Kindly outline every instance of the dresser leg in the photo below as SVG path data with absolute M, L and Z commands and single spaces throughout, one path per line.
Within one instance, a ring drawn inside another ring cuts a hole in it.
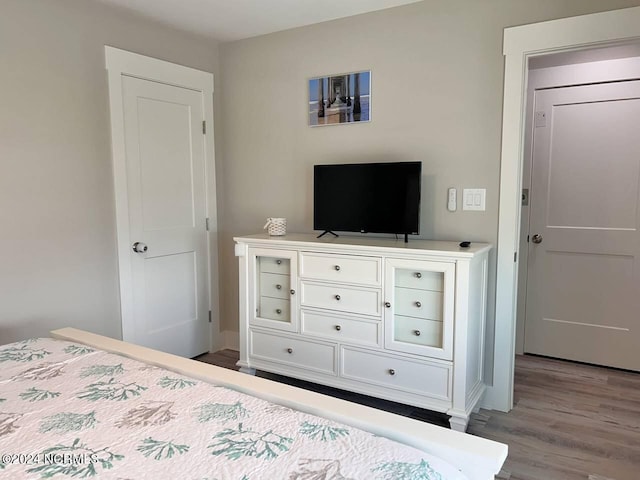
M 238 370 L 241 372 L 246 374 L 253 375 L 255 376 L 256 370 L 255 368 L 246 367 L 242 367 Z
M 462 433 L 466 432 L 467 427 L 468 423 L 468 417 L 461 417 L 451 416 L 449 421 L 451 429 L 457 431 L 464 432 Z

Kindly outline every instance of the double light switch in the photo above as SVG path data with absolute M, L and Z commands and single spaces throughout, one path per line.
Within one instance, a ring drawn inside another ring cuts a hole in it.
M 476 211 L 485 211 L 486 195 L 486 189 L 463 189 L 463 210 Z
M 463 189 L 463 210 L 474 211 L 485 211 L 486 195 L 486 189 Z M 448 188 L 447 209 L 451 212 L 455 212 L 457 209 L 457 188 Z

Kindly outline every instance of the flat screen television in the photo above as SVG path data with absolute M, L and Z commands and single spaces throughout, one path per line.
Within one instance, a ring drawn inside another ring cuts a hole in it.
M 333 233 L 337 231 L 345 232 L 405 234 L 405 242 L 408 234 L 419 234 L 421 182 L 421 172 L 422 162 L 411 162 L 343 164 L 314 165 L 314 229 Z

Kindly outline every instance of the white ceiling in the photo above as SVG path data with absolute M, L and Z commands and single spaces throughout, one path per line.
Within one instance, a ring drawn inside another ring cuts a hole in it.
M 130 11 L 181 29 L 207 36 L 222 41 L 232 41 L 359 14 L 417 2 L 422 0 L 99 0 L 100 2 L 116 6 L 124 10 Z

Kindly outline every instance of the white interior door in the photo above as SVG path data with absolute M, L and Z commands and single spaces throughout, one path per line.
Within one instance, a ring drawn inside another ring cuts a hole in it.
M 537 91 L 535 97 L 535 123 L 529 235 L 528 272 L 525 329 L 525 352 L 640 371 L 640 235 L 638 231 L 640 220 L 640 81 L 623 82 L 571 87 Z
M 123 328 L 124 340 L 187 357 L 192 357 L 207 351 L 209 344 L 205 166 L 204 141 L 202 126 L 204 117 L 202 92 L 122 75 L 122 88 L 127 187 L 131 276 L 132 316 L 122 320 L 133 323 Z

